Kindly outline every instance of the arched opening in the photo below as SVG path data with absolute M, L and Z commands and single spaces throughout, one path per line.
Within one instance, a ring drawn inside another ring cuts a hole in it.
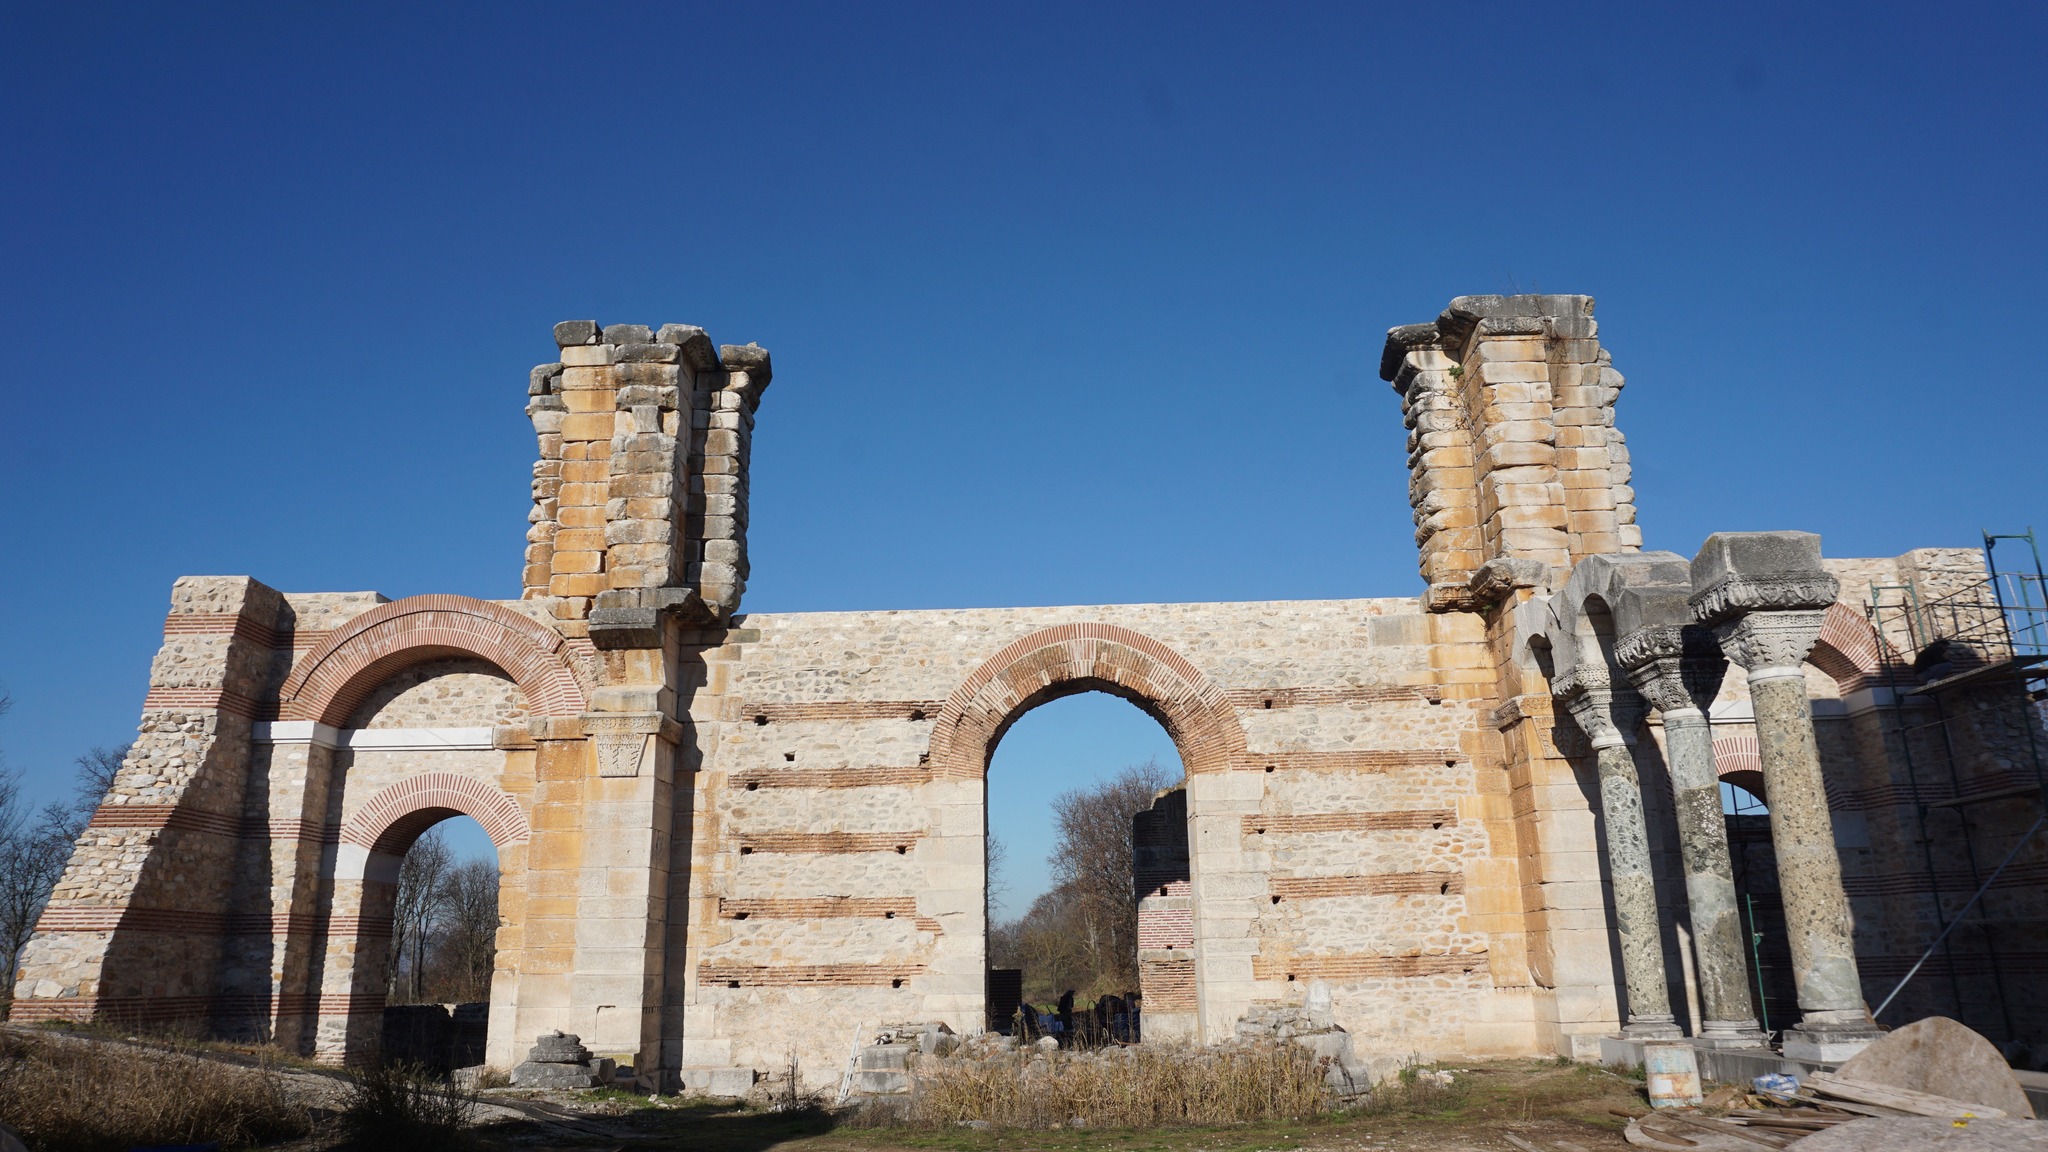
M 338 819 L 340 845 L 323 886 L 324 924 L 313 971 L 319 1012 L 314 1054 L 325 1060 L 358 1064 L 380 1059 L 410 1061 L 445 1070 L 481 1063 L 496 998 L 502 1010 L 513 991 L 510 981 L 496 979 L 500 901 L 521 891 L 528 824 L 520 804 L 501 785 L 517 752 L 500 747 L 500 734 L 519 732 L 535 701 L 515 676 L 489 660 L 438 643 L 382 656 L 369 672 L 345 681 L 333 699 L 350 701 L 340 720 L 322 791 L 330 820 Z
M 1069 1047 L 1138 1042 L 1144 1034 L 1146 975 L 1193 964 L 1193 933 L 1183 765 L 1173 739 L 1159 721 L 1119 694 L 1085 688 L 1027 707 L 998 735 L 986 780 L 988 883 L 989 1028 L 1029 1038 L 1050 1034 Z
M 484 1063 L 499 922 L 499 890 L 503 879 L 496 847 L 481 825 L 470 815 L 455 813 L 424 829 L 403 853 L 390 891 L 391 923 L 380 1050 L 385 1061 L 405 1061 L 445 1072 Z
M 1223 781 L 1227 773 L 1252 768 L 1243 727 L 1224 692 L 1183 656 L 1148 636 L 1114 624 L 1086 623 L 1047 627 L 1018 639 L 985 660 L 952 692 L 934 720 L 928 762 L 936 782 L 964 782 L 982 809 L 971 830 L 975 868 L 961 877 L 957 895 L 985 904 L 986 783 L 990 756 L 1010 727 L 1032 709 L 1057 699 L 1095 690 L 1123 698 L 1154 719 L 1171 740 L 1187 776 L 1184 830 L 1205 819 L 1214 822 L 1243 817 L 1251 807 Z M 1209 851 L 1206 841 L 1189 852 L 1191 947 L 1170 965 L 1140 964 L 1141 992 L 1146 1001 L 1146 1032 L 1159 1038 L 1163 1005 L 1171 1009 L 1168 1031 L 1194 1040 L 1242 1014 L 1247 983 L 1208 978 L 1217 959 L 1203 949 L 1204 933 L 1215 930 L 1201 915 L 1200 894 L 1205 884 L 1235 885 L 1249 870 L 1237 853 Z M 969 946 L 984 986 L 979 1026 L 987 1026 L 986 931 Z M 1170 996 L 1153 993 L 1154 975 Z

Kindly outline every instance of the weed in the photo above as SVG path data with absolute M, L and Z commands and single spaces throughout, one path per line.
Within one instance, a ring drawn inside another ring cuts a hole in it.
M 464 1130 L 474 1116 L 478 1099 L 471 1091 L 448 1082 L 423 1066 L 406 1063 L 390 1063 L 354 1070 L 344 1100 L 341 1122 L 352 1147 L 379 1152 L 404 1152 L 459 1147 L 468 1142 Z
M 1471 1080 L 1440 1070 L 1412 1063 L 1401 1069 L 1397 1075 L 1379 1083 L 1357 1109 L 1365 1115 L 1411 1115 L 1422 1116 L 1455 1112 L 1465 1103 L 1471 1092 Z

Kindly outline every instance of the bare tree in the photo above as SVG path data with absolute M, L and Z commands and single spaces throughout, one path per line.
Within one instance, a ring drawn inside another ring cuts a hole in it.
M 431 969 L 437 998 L 453 1002 L 488 1001 L 494 966 L 499 910 L 500 871 L 495 861 L 478 859 L 454 865 L 441 884 L 442 929 L 429 946 L 432 954 L 425 965 Z
M 75 805 L 53 803 L 33 815 L 21 803 L 18 775 L 0 764 L 0 1004 L 10 1003 L 22 952 L 34 932 L 34 926 L 64 870 L 90 809 L 81 814 Z M 0 716 L 11 708 L 12 699 L 0 694 Z M 82 791 L 87 785 L 82 778 L 78 787 Z M 85 758 L 79 760 L 83 772 Z
M 1078 917 L 1077 929 L 1096 961 L 1096 973 L 1113 985 L 1136 986 L 1136 896 L 1133 884 L 1133 816 L 1151 805 L 1157 793 L 1177 777 L 1152 759 L 1143 764 L 1129 766 L 1094 787 L 1062 793 L 1052 801 L 1060 837 L 1049 860 L 1056 888 L 1068 891 Z
M 45 808 L 42 821 L 54 832 L 62 832 L 65 839 L 75 842 L 85 830 L 92 816 L 111 789 L 132 744 L 125 743 L 111 748 L 96 746 L 73 760 L 76 771 L 72 801 L 68 804 L 52 803 Z
M 418 1003 L 422 997 L 428 946 L 438 920 L 444 881 L 453 864 L 453 855 L 437 826 L 420 835 L 407 853 L 401 866 L 393 912 L 393 935 L 390 965 L 389 996 L 392 1003 Z
M 1136 988 L 1136 896 L 1133 883 L 1133 816 L 1151 805 L 1158 792 L 1172 784 L 1178 775 L 1154 761 L 1127 767 L 1096 786 L 1065 792 L 1052 801 L 1059 835 L 1049 859 L 1055 886 L 1037 899 L 1023 915 L 1007 923 L 990 925 L 991 964 L 1024 969 L 1027 1000 L 1048 1000 L 1071 988 L 1087 996 Z
M 996 909 L 1002 905 L 1002 897 L 1008 890 L 1006 871 L 1008 856 L 1007 846 L 992 830 L 986 833 L 985 847 L 986 865 L 985 888 L 985 918 L 992 929 L 996 922 Z

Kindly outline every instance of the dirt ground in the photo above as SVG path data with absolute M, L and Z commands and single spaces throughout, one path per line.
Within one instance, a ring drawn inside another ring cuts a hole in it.
M 1027 1131 L 962 1128 L 941 1131 L 858 1126 L 821 1113 L 782 1113 L 705 1105 L 648 1106 L 643 1098 L 557 1097 L 561 1124 L 538 1121 L 490 1125 L 479 1133 L 487 1146 L 508 1152 L 554 1148 L 675 1148 L 701 1152 L 1065 1152 L 1400 1152 L 1405 1150 L 1595 1152 L 1627 1148 L 1621 1134 L 1626 1121 L 1609 1111 L 1647 1112 L 1640 1083 L 1601 1068 L 1524 1061 L 1477 1065 L 1456 1070 L 1455 1088 L 1417 1107 L 1366 1109 L 1307 1121 L 1222 1128 Z

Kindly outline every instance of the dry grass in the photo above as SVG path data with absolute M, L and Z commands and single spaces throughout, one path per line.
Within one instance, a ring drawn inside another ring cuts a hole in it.
M 425 1067 L 406 1063 L 390 1063 L 352 1071 L 340 1119 L 349 1137 L 348 1147 L 379 1152 L 421 1152 L 463 1146 L 469 1142 L 464 1129 L 473 1121 L 478 1103 L 474 1092 L 451 1083 Z
M 116 1152 L 138 1146 L 217 1142 L 228 1148 L 301 1136 L 311 1128 L 307 1111 L 292 1100 L 286 1080 L 270 1065 L 239 1066 L 179 1051 L 90 1042 L 9 1030 L 0 1032 L 0 1112 L 30 1146 L 48 1152 Z
M 1017 1051 L 919 1061 L 915 1071 L 915 1089 L 909 1109 L 898 1117 L 876 1116 L 874 1122 L 936 1128 L 982 1120 L 996 1127 L 1035 1129 L 1077 1127 L 1125 1129 L 1236 1124 L 1308 1118 L 1334 1106 L 1315 1057 L 1297 1045 L 1287 1044 L 1200 1049 L 1159 1045 L 1104 1050 L 1096 1053 Z
M 1398 1075 L 1378 1083 L 1356 1109 L 1367 1116 L 1428 1116 L 1457 1111 L 1471 1097 L 1473 1084 L 1469 1077 L 1454 1076 L 1417 1065 L 1411 1065 L 1401 1069 Z

